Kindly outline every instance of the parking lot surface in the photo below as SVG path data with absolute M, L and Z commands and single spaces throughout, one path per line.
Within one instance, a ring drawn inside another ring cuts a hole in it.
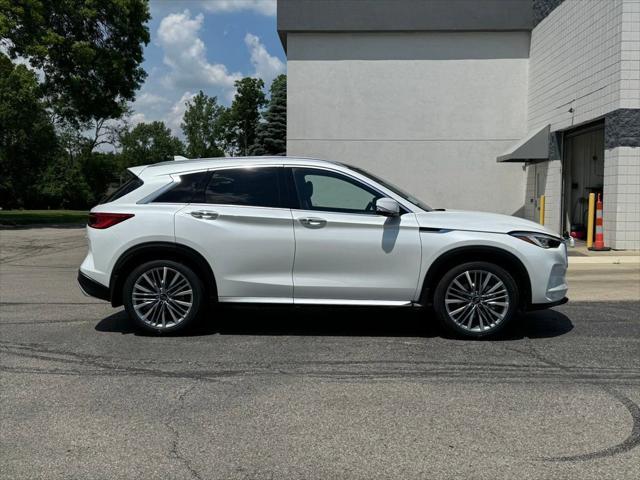
M 86 250 L 83 229 L 0 230 L 0 478 L 13 479 L 261 479 L 390 478 L 559 479 L 638 479 L 640 468 L 640 272 L 637 264 L 582 266 L 570 269 L 570 304 L 522 316 L 503 336 L 491 341 L 462 341 L 444 337 L 426 312 L 403 309 L 340 309 L 240 307 L 217 309 L 211 319 L 181 336 L 148 336 L 132 330 L 122 310 L 81 295 L 74 278 Z

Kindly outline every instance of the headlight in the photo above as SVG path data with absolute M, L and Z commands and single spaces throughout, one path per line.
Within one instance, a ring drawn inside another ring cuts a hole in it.
M 511 232 L 510 235 L 520 239 L 527 242 L 546 249 L 559 247 L 562 243 L 561 239 L 556 237 L 540 233 L 530 232 Z

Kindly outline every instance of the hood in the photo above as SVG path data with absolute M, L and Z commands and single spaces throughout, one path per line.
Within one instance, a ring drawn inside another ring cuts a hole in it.
M 433 211 L 416 214 L 418 222 L 420 227 L 437 228 L 441 229 L 458 230 L 477 231 L 497 233 L 508 233 L 514 231 L 523 231 L 538 232 L 560 237 L 557 233 L 541 225 L 531 221 L 516 217 L 507 215 L 483 212 L 451 210 L 444 211 Z

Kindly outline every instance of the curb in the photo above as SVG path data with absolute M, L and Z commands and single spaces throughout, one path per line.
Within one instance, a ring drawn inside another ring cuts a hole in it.
M 612 256 L 590 257 L 586 257 L 568 256 L 569 265 L 574 264 L 636 264 L 640 265 L 640 256 Z
M 83 228 L 87 226 L 86 222 L 82 223 L 74 223 L 70 222 L 68 223 L 44 223 L 22 224 L 12 224 L 0 223 L 0 230 L 19 230 L 41 228 L 57 228 L 64 229 Z

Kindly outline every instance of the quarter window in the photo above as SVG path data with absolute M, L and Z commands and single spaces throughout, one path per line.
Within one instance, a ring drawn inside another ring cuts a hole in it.
M 132 192 L 138 188 L 143 185 L 143 181 L 139 178 L 134 175 L 130 172 L 127 171 L 128 177 L 127 181 L 112 193 L 109 195 L 107 195 L 101 199 L 100 204 L 112 202 Z
M 226 169 L 214 171 L 205 191 L 205 203 L 216 204 L 239 205 L 280 208 L 280 199 L 278 181 L 280 167 L 259 167 L 257 168 L 248 168 Z
M 204 187 L 209 176 L 210 172 L 205 171 L 196 173 L 181 175 L 179 181 L 169 190 L 163 193 L 152 202 L 156 203 L 202 203 L 204 199 Z
M 348 213 L 375 214 L 375 204 L 377 199 L 383 197 L 378 192 L 354 179 L 334 172 L 317 169 L 294 168 L 293 173 L 296 189 L 301 209 Z

